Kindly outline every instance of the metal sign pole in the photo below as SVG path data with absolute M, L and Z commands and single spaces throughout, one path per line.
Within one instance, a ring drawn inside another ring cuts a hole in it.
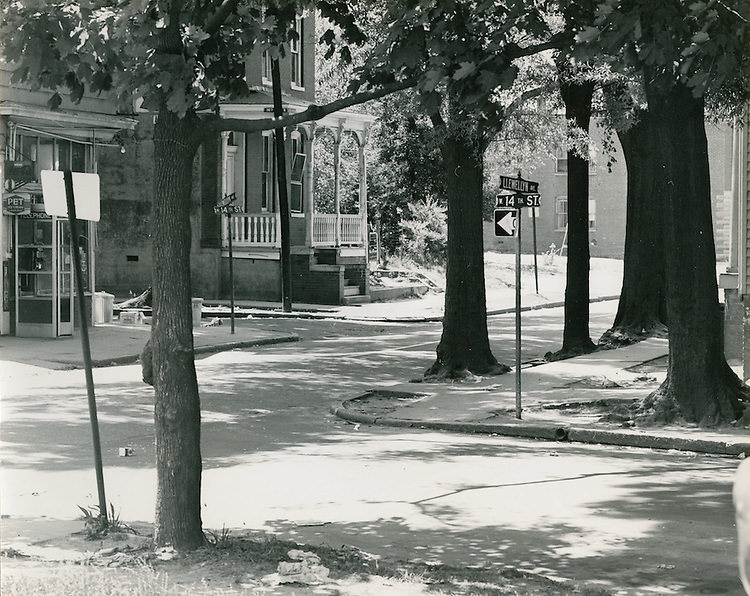
M 92 433 L 99 505 L 99 517 L 106 525 L 107 521 L 107 513 L 100 439 L 92 370 L 92 364 L 84 295 L 84 287 L 79 248 L 79 242 L 72 176 L 71 171 L 67 170 L 63 173 L 74 264 L 76 279 L 78 306 L 82 347 L 88 398 L 89 415 Z
M 538 269 L 537 258 L 537 245 L 536 222 L 536 207 L 532 207 L 532 209 L 533 242 L 534 265 L 535 283 L 536 294 L 539 294 Z
M 516 418 L 520 420 L 522 411 L 521 402 L 521 226 L 521 209 L 518 208 L 516 236 L 516 265 L 515 318 L 515 355 L 516 373 L 515 396 Z
M 230 300 L 230 310 L 231 308 L 230 316 L 231 334 L 235 334 L 235 307 L 233 263 L 233 242 L 232 238 L 233 234 L 232 225 L 232 212 L 227 212 L 228 223 L 229 227 L 228 239 L 229 261 Z

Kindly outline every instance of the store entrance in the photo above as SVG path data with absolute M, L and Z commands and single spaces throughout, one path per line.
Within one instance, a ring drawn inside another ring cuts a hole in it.
M 72 259 L 68 221 L 32 212 L 29 216 L 16 216 L 16 336 L 51 337 L 73 335 L 73 304 Z

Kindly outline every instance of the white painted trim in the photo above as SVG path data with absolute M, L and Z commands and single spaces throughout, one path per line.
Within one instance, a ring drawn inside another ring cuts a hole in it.
M 270 260 L 280 260 L 280 254 L 278 251 L 272 252 L 252 252 L 233 249 L 233 258 L 236 259 Z M 229 258 L 228 250 L 222 250 L 221 254 L 222 258 Z

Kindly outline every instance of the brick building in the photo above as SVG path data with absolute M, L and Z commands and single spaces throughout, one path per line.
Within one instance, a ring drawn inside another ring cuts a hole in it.
M 365 153 L 368 131 L 375 118 L 360 113 L 340 111 L 315 121 L 285 130 L 285 138 L 292 255 L 292 300 L 297 303 L 320 303 L 337 304 L 368 300 L 367 267 L 367 195 Z M 255 133 L 227 132 L 216 135 L 202 144 L 194 169 L 191 226 L 192 289 L 194 295 L 213 300 L 229 298 L 229 235 L 232 241 L 235 297 L 241 300 L 281 302 L 280 226 L 273 130 Z M 99 170 L 103 186 L 110 191 L 103 198 L 97 275 L 98 287 L 122 298 L 150 287 L 152 263 L 150 233 L 153 146 L 150 140 L 151 116 L 142 116 L 134 137 L 124 143 L 124 153 L 115 147 L 101 153 Z M 292 44 L 288 56 L 280 61 L 283 106 L 286 113 L 302 112 L 315 98 L 315 16 L 310 13 L 295 22 L 301 41 Z M 247 59 L 246 78 L 252 94 L 240 101 L 221 103 L 220 115 L 241 119 L 268 119 L 273 109 L 269 58 L 258 50 Z M 316 196 L 315 171 L 327 165 L 333 173 L 332 199 L 325 210 Z M 343 167 L 342 147 L 355 146 L 356 188 L 345 187 L 339 174 Z M 232 197 L 240 212 L 229 217 L 215 214 L 214 207 L 223 197 Z M 320 147 L 332 140 L 332 153 L 320 151 Z M 353 205 L 344 195 L 345 190 L 357 194 Z
M 619 143 L 615 137 L 615 162 L 608 169 L 607 156 L 601 151 L 603 132 L 595 127 L 592 132 L 592 159 L 590 169 L 589 235 L 591 256 L 598 257 L 622 258 L 624 248 L 626 205 L 626 170 L 624 158 Z M 556 157 L 548 159 L 535 169 L 523 173 L 524 178 L 539 182 L 541 205 L 536 214 L 537 251 L 540 255 L 554 244 L 558 251 L 566 243 L 567 221 L 567 155 L 560 150 Z M 732 178 L 732 127 L 707 124 L 713 211 L 713 220 L 718 261 L 723 262 L 729 258 L 729 237 Z M 496 239 L 492 222 L 485 222 L 485 249 L 509 252 L 515 251 L 515 239 Z M 529 253 L 533 252 L 533 242 L 531 210 L 525 208 L 522 220 L 522 252 Z

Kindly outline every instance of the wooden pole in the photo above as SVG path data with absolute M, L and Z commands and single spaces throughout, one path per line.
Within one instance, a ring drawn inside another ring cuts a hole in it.
M 522 411 L 521 398 L 521 214 L 522 210 L 517 207 L 516 242 L 516 258 L 515 301 L 515 363 L 516 369 L 515 398 L 516 418 L 520 420 Z
M 284 128 L 274 128 L 275 149 L 276 153 L 277 171 L 281 241 L 282 307 L 284 312 L 291 312 L 292 304 L 291 285 L 292 281 L 291 266 L 290 220 L 287 188 L 284 137 Z M 278 59 L 271 59 L 272 87 L 274 118 L 278 119 L 283 116 L 283 110 L 281 92 L 281 88 Z
M 537 258 L 537 245 L 536 222 L 536 207 L 531 207 L 532 211 L 533 240 L 534 269 L 536 294 L 539 294 L 538 267 Z
M 229 262 L 230 301 L 230 310 L 231 308 L 230 316 L 231 334 L 235 334 L 235 294 L 234 283 L 233 260 L 233 242 L 232 238 L 233 234 L 232 225 L 232 215 L 230 211 L 227 215 L 229 228 L 228 240 Z
M 73 187 L 72 174 L 70 170 L 63 171 L 67 206 L 77 290 L 77 300 L 80 325 L 81 339 L 88 399 L 89 414 L 92 434 L 99 505 L 99 515 L 102 522 L 107 525 L 107 512 L 99 429 L 94 387 L 90 345 L 84 295 L 84 287 L 79 248 L 79 240 Z

